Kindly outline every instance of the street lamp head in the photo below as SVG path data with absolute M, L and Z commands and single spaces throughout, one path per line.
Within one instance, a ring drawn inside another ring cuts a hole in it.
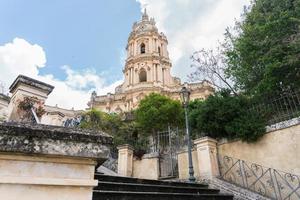
M 184 88 L 183 86 L 180 92 L 180 97 L 183 105 L 186 106 L 188 105 L 190 97 L 190 92 L 187 88 L 185 85 Z

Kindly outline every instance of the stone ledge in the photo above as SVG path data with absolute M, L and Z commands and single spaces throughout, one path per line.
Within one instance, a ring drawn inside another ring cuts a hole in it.
M 54 86 L 50 85 L 45 83 L 31 78 L 23 75 L 19 75 L 14 81 L 10 87 L 9 89 L 12 94 L 19 84 L 23 84 L 31 86 L 40 90 L 44 91 L 48 94 L 50 94 L 54 88 Z
M 0 152 L 0 160 L 18 161 L 37 162 L 43 162 L 47 163 L 47 162 L 60 164 L 76 164 L 93 165 L 93 166 L 96 164 L 95 161 L 87 158 L 85 159 L 81 158 L 75 159 L 70 157 L 52 156 L 29 156 L 21 154 L 16 153 L 13 155 L 10 153 Z
M 297 118 L 290 119 L 285 121 L 279 122 L 275 124 L 270 125 L 266 127 L 266 131 L 267 133 L 270 132 L 279 130 L 291 127 L 291 126 L 295 126 L 299 124 L 300 124 L 300 117 L 295 117 Z
M 34 125 L 10 123 L 2 123 L 0 126 L 0 152 L 4 152 L 28 154 L 41 154 L 49 156 L 63 156 L 78 157 L 89 158 L 96 160 L 100 163 L 104 162 L 108 158 L 109 150 L 108 146 L 112 144 L 112 137 L 102 132 L 95 132 L 83 130 L 52 126 L 40 125 Z
M 153 153 L 148 153 L 143 155 L 142 158 L 142 159 L 146 159 L 159 158 L 160 156 L 158 152 L 151 152 Z
M 71 128 L 68 128 L 59 126 L 41 125 L 43 124 L 36 125 L 21 123 L 9 122 L 0 123 L 0 135 L 7 134 L 17 136 L 24 136 L 42 138 L 46 138 L 56 140 L 76 141 L 85 142 L 89 142 L 105 144 L 112 144 L 112 137 L 109 135 L 103 132 L 91 130 Z
M 89 187 L 93 187 L 98 185 L 98 180 L 82 179 L 65 179 L 45 178 L 25 177 L 1 177 L 0 184 L 12 184 L 31 185 L 46 185 L 51 186 L 49 185 L 56 186 L 72 186 Z
M 10 99 L 10 97 L 4 94 L 0 93 L 0 99 L 1 99 L 9 103 Z

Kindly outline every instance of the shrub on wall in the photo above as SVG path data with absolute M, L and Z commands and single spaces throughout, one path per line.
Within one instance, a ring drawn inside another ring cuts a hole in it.
M 190 124 L 193 132 L 201 132 L 208 136 L 215 138 L 227 138 L 231 139 L 238 138 L 244 141 L 251 142 L 255 141 L 262 136 L 265 132 L 265 120 L 263 116 L 259 116 L 254 110 L 250 110 L 249 106 L 252 100 L 242 95 L 236 96 L 232 96 L 229 90 L 222 90 L 222 91 L 215 93 L 215 95 L 208 97 L 205 101 L 197 100 L 190 103 L 189 107 L 189 111 Z

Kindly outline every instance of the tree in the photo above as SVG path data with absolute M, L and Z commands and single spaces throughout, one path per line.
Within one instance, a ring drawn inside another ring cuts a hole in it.
M 152 93 L 141 100 L 139 106 L 135 112 L 135 117 L 136 121 L 143 131 L 147 134 L 153 134 L 157 131 L 165 129 L 168 125 L 173 126 L 181 126 L 183 123 L 183 109 L 179 101 L 173 100 L 165 96 L 156 93 Z
M 95 109 L 91 109 L 82 115 L 82 119 L 79 126 L 84 129 L 91 129 L 103 131 L 113 136 L 113 142 L 112 147 L 115 151 L 117 148 L 117 146 L 124 144 L 129 144 L 133 146 L 135 150 L 139 155 L 144 153 L 147 148 L 148 142 L 143 135 L 138 127 L 136 122 L 132 121 L 123 121 L 121 115 L 116 113 L 106 113 Z
M 222 90 L 209 97 L 205 100 L 196 100 L 191 102 L 189 106 L 189 114 L 190 124 L 193 131 L 194 132 L 202 133 L 202 135 L 206 135 L 215 138 L 238 138 L 250 142 L 255 141 L 265 133 L 265 122 L 264 117 L 260 116 L 253 110 L 248 109 L 251 102 L 251 100 L 246 97 L 242 95 L 232 96 L 230 90 Z
M 104 131 L 105 127 L 104 116 L 106 114 L 100 111 L 95 109 L 91 109 L 82 115 L 82 119 L 80 125 L 81 128 L 88 129 L 92 129 Z
M 232 78 L 239 89 L 251 94 L 266 92 L 272 92 L 281 90 L 281 87 L 296 88 L 300 87 L 300 0 L 255 0 L 251 7 L 245 10 L 242 21 L 237 23 L 233 30 L 227 30 L 225 46 L 227 48 L 225 52 L 228 65 L 227 74 Z
M 187 77 L 189 77 L 191 81 L 201 81 L 208 80 L 214 86 L 219 90 L 227 88 L 229 89 L 236 95 L 237 93 L 233 86 L 232 87 L 233 82 L 226 76 L 225 72 L 226 68 L 226 64 L 224 56 L 220 48 L 219 48 L 215 50 L 210 49 L 208 50 L 203 49 L 199 51 L 194 52 L 192 56 L 191 57 L 193 64 L 190 66 L 196 70 Z

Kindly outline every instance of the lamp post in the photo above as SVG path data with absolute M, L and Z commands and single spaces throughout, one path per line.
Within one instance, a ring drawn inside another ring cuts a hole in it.
M 189 171 L 189 181 L 191 182 L 195 182 L 194 172 L 192 158 L 192 154 L 191 150 L 192 148 L 190 134 L 189 130 L 188 115 L 187 107 L 189 102 L 190 96 L 190 92 L 185 85 L 181 90 L 180 93 L 181 100 L 184 108 L 185 114 L 186 132 L 187 137 L 188 141 L 188 153 Z

